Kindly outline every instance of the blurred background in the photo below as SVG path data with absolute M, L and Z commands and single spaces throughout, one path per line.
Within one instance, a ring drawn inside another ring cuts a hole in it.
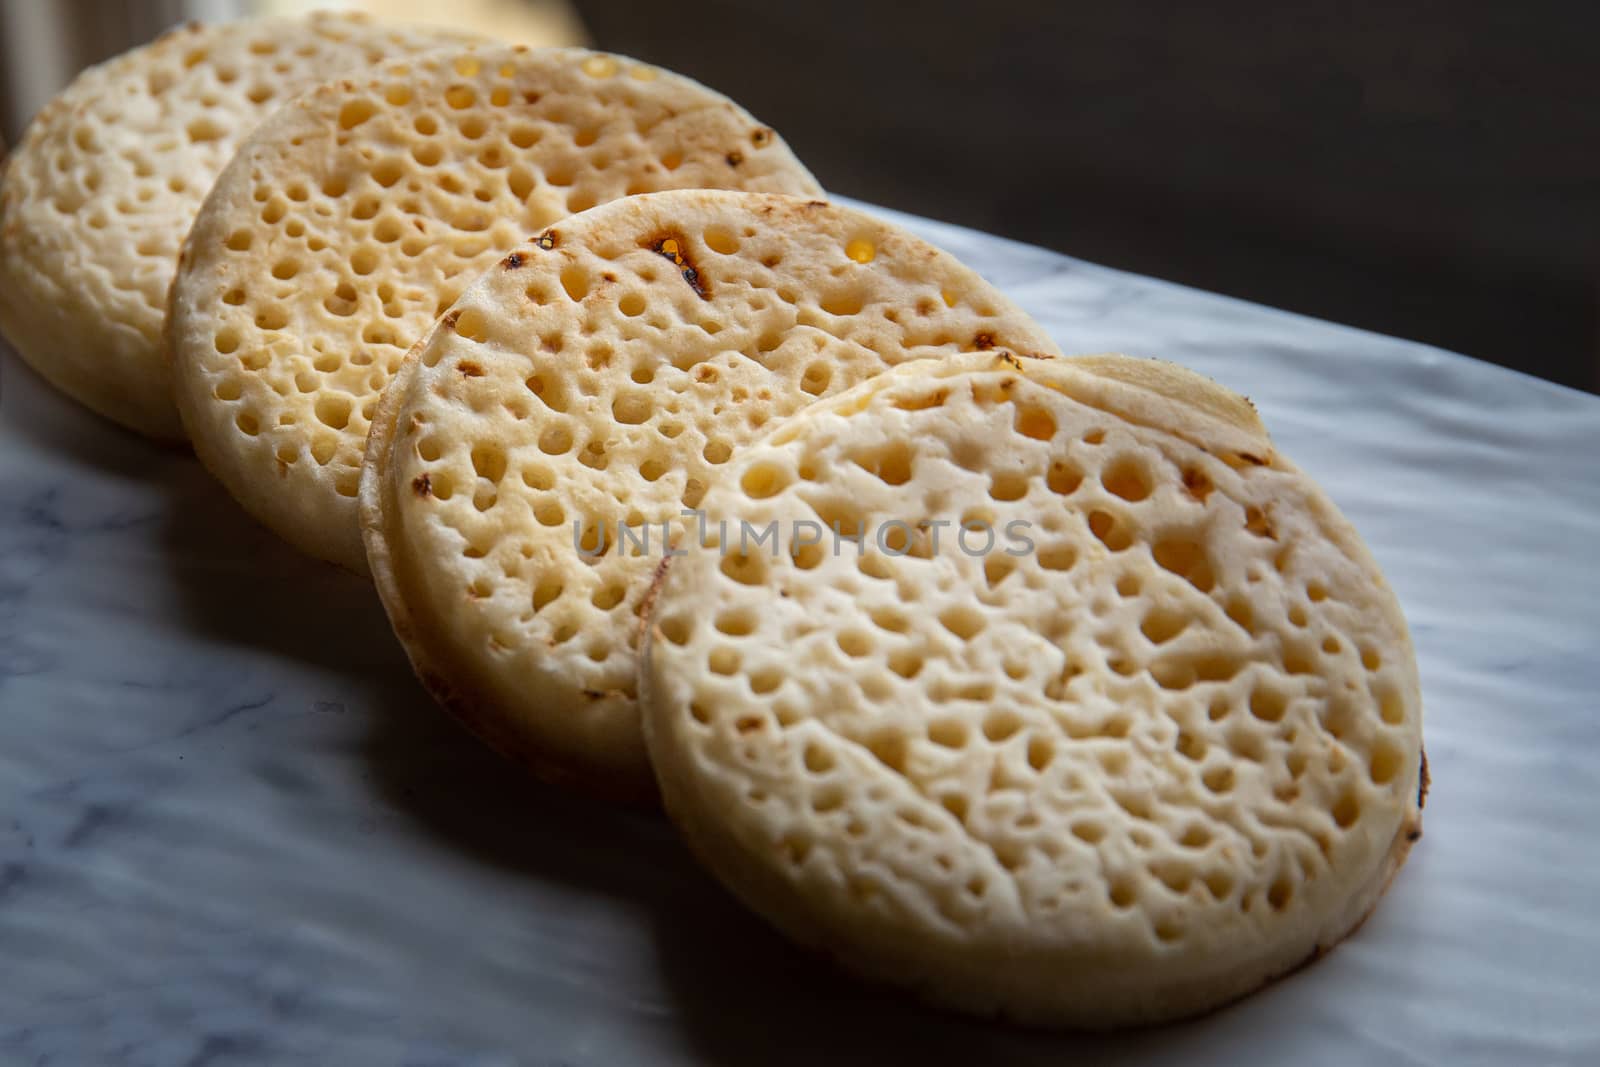
M 1600 393 L 1600 5 L 1592 0 L 1391 0 L 1383 4 L 1321 3 L 1004 0 L 873 3 L 868 0 L 447 0 L 364 0 L 336 4 L 277 0 L 150 0 L 123 4 L 0 0 L 0 131 L 12 142 L 33 110 L 83 66 L 128 48 L 178 21 L 339 6 L 472 28 L 533 44 L 593 44 L 678 70 L 727 93 L 777 128 L 829 190 L 1054 248 L 1086 259 L 1451 349 Z

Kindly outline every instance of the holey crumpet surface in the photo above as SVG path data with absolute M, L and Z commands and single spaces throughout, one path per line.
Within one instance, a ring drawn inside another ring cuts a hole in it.
M 1278 453 L 1245 400 L 1173 365 L 1114 356 L 1037 361 L 996 352 L 904 365 L 778 424 L 719 471 L 700 503 L 706 518 L 684 557 L 667 559 L 647 625 L 645 729 L 667 808 L 701 859 L 744 900 L 782 930 L 858 971 L 964 1011 L 1050 1025 L 1105 1027 L 1190 1016 L 1247 993 L 1337 944 L 1372 908 L 1418 836 L 1425 779 L 1416 666 L 1399 606 L 1360 539 L 1319 488 Z M 742 538 L 745 528 L 776 532 L 777 550 Z
M 362 485 L 363 525 L 371 568 L 392 621 L 427 686 L 479 733 L 547 775 L 612 793 L 649 794 L 654 788 L 640 731 L 636 687 L 639 616 L 661 552 L 661 525 L 696 507 L 720 470 L 777 421 L 902 362 L 941 357 L 971 346 L 1007 346 L 1045 357 L 1056 351 L 1049 337 L 971 270 L 905 231 L 855 210 L 789 197 L 733 192 L 681 191 L 626 198 L 572 217 L 511 251 L 460 298 L 405 362 L 375 417 Z M 655 534 L 649 546 L 622 537 L 622 529 Z

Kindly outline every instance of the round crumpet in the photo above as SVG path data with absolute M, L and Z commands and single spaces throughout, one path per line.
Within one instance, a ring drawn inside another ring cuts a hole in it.
M 1039 1024 L 1099 1028 L 1189 1016 L 1249 992 L 1333 946 L 1367 915 L 1420 832 L 1421 710 L 1412 650 L 1400 609 L 1364 545 L 1320 490 L 1277 453 L 1247 402 L 1172 365 L 1114 357 L 1033 361 L 994 353 L 900 367 L 782 423 L 723 467 L 703 499 L 704 534 L 665 566 L 650 613 L 642 676 L 645 730 L 666 806 L 697 854 L 747 903 L 800 942 L 823 949 L 853 969 L 965 1011 Z
M 35 116 L 0 177 L 0 332 L 44 378 L 91 409 L 145 435 L 176 442 L 184 437 L 163 356 L 162 330 L 179 247 L 205 195 L 247 133 L 290 95 L 330 77 L 384 60 L 474 39 L 453 31 L 381 24 L 360 16 L 323 13 L 294 19 L 275 18 L 182 28 L 85 72 Z
M 824 202 L 760 194 L 696 191 L 630 197 L 572 217 L 512 253 L 468 289 L 406 361 L 375 419 L 362 485 L 363 525 L 372 572 L 398 635 L 428 688 L 491 743 L 546 775 L 608 793 L 646 795 L 654 788 L 643 746 L 635 690 L 639 613 L 662 549 L 663 525 L 696 506 L 715 473 L 772 422 L 903 361 L 948 354 L 977 342 L 1054 355 L 1051 340 L 985 282 L 946 254 L 880 220 Z
M 669 188 L 716 187 L 811 195 L 820 188 L 774 132 L 727 99 L 679 75 L 614 56 L 579 49 L 519 49 L 457 49 L 396 63 L 318 88 L 258 127 L 218 182 L 195 221 L 173 291 L 171 337 L 178 405 L 202 461 L 252 514 L 306 553 L 365 572 L 356 500 L 366 434 L 377 399 L 408 349 L 471 280 L 521 241 L 567 215 L 627 195 Z

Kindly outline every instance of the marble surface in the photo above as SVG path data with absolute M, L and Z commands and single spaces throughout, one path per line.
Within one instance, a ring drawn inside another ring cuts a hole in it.
M 785 946 L 696 870 L 658 816 L 594 807 L 524 782 L 457 729 L 418 689 L 365 583 L 298 557 L 244 517 L 189 457 L 130 437 L 61 400 L 7 353 L 0 378 L 0 1064 L 534 1064 L 538 1065 L 1004 1063 L 1578 1064 L 1600 1062 L 1600 401 L 1455 355 L 1143 279 L 952 227 L 906 220 L 974 265 L 1044 322 L 1067 351 L 1118 349 L 1182 361 L 1252 396 L 1281 447 L 1324 484 L 1365 535 L 1407 609 L 1419 654 L 1434 782 L 1423 840 L 1375 917 L 1331 957 L 1238 1006 L 1196 1023 L 1108 1038 L 1029 1034 L 947 1018 L 850 983 Z

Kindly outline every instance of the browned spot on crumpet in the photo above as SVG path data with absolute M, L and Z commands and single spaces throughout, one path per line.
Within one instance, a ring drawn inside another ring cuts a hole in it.
M 444 315 L 441 321 L 442 325 L 449 329 L 454 329 L 460 316 L 460 310 L 456 309 L 448 312 Z
M 1276 536 L 1274 528 L 1263 510 L 1252 506 L 1246 509 L 1246 530 L 1256 536 L 1276 540 Z
M 642 242 L 642 246 L 671 261 L 678 269 L 683 279 L 702 300 L 710 300 L 709 288 L 688 254 L 688 243 L 679 233 L 668 232 Z
M 667 575 L 667 571 L 674 554 L 668 550 L 656 565 L 649 585 L 645 592 L 639 612 L 641 620 L 640 628 L 642 632 L 648 625 L 648 621 L 652 616 L 652 609 Z M 678 540 L 675 536 L 670 547 L 676 547 Z
M 484 371 L 480 364 L 471 360 L 461 360 L 458 365 L 459 372 L 465 377 L 483 377 Z
M 763 127 L 759 127 L 751 132 L 751 141 L 753 146 L 757 148 L 762 148 L 771 143 L 773 136 L 773 131 L 769 128 Z
M 725 157 L 727 164 L 731 167 L 738 167 L 743 161 L 743 153 L 736 151 L 730 151 Z
M 426 498 L 432 494 L 430 477 L 426 472 L 418 476 L 413 480 L 412 485 L 413 492 L 419 497 Z
M 988 351 L 994 347 L 994 340 L 993 335 L 987 332 L 979 332 L 973 339 L 972 345 L 979 351 Z
M 545 250 L 552 250 L 558 247 L 560 239 L 559 234 L 554 228 L 546 231 L 537 238 L 535 242 L 540 249 Z
M 516 270 L 521 268 L 524 264 L 524 260 L 520 253 L 513 252 L 502 261 L 502 267 L 507 270 Z

